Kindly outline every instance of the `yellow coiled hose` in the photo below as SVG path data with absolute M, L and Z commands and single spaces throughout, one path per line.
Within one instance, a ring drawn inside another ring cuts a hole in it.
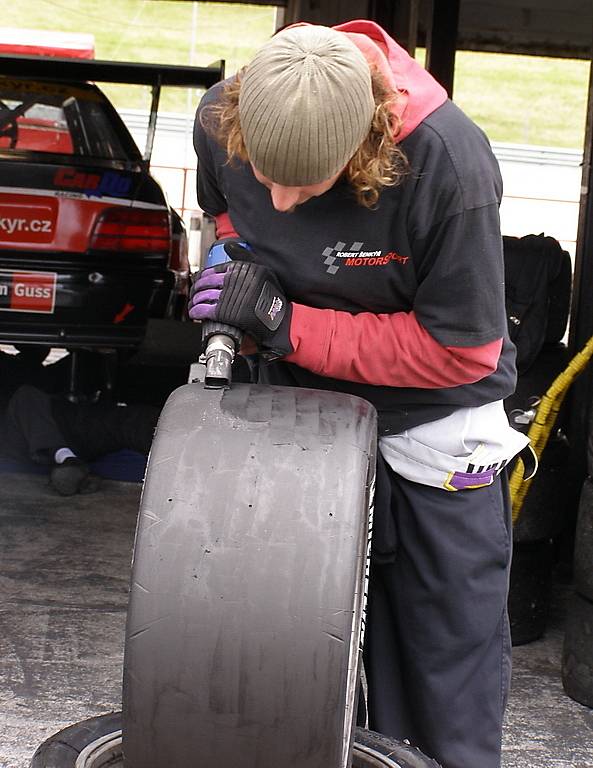
M 551 431 L 570 385 L 584 369 L 593 355 L 593 337 L 591 337 L 583 348 L 571 360 L 564 371 L 559 374 L 543 396 L 537 408 L 535 416 L 528 432 L 532 447 L 539 461 L 548 440 Z M 533 478 L 523 480 L 523 462 L 519 458 L 512 472 L 509 484 L 512 502 L 512 514 L 513 524 L 517 521 L 525 498 Z

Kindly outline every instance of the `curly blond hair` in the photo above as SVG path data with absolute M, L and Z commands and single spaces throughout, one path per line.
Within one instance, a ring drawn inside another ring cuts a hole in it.
M 344 173 L 354 192 L 358 203 L 372 209 L 377 203 L 382 187 L 398 185 L 409 170 L 407 159 L 396 140 L 401 128 L 401 121 L 394 113 L 393 107 L 398 97 L 397 93 L 388 87 L 382 74 L 375 68 L 371 66 L 371 77 L 375 106 L 375 110 L 368 135 L 346 166 Z M 243 70 L 225 84 L 220 98 L 202 110 L 200 118 L 202 126 L 225 148 L 230 164 L 236 159 L 245 163 L 249 160 L 241 129 L 239 114 L 239 97 Z

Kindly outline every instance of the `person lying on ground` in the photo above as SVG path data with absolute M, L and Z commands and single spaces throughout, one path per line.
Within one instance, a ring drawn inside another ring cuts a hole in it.
M 160 409 L 154 406 L 140 404 L 120 405 L 113 403 L 72 403 L 61 397 L 52 396 L 32 385 L 22 385 L 14 392 L 0 421 L 0 433 L 3 437 L 0 449 L 0 458 L 20 462 L 32 462 L 50 467 L 50 486 L 61 495 L 65 496 L 96 491 L 99 485 L 98 478 L 91 475 L 89 463 L 104 455 L 124 449 L 133 450 L 148 456 Z

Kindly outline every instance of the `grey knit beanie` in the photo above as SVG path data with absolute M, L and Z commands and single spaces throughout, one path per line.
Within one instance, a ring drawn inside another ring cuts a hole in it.
M 375 107 L 369 66 L 364 56 L 346 35 L 326 27 L 313 25 L 289 28 L 277 34 L 262 47 L 247 67 L 242 79 L 239 100 L 239 114 L 242 133 L 249 158 L 257 170 L 275 183 L 287 186 L 305 186 L 325 181 L 340 171 L 350 160 L 369 132 Z

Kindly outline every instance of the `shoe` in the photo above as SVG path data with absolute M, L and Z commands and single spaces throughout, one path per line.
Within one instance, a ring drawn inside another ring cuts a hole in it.
M 54 466 L 51 471 L 50 476 L 50 484 L 61 496 L 70 496 L 79 493 L 87 493 L 96 490 L 96 486 L 92 489 L 92 478 L 89 477 L 90 470 L 87 464 L 77 457 L 69 457 L 63 462 Z

